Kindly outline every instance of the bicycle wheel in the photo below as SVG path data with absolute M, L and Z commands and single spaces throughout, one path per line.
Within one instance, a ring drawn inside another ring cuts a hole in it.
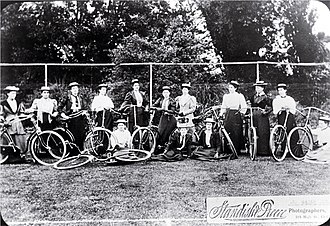
M 225 129 L 221 129 L 221 131 L 224 136 L 225 140 L 225 144 L 231 151 L 234 156 L 234 158 L 238 158 L 238 155 L 234 145 L 228 133 Z
M 151 156 L 151 152 L 145 150 L 135 149 L 126 149 L 128 150 L 123 150 L 115 152 L 113 156 L 117 161 L 130 162 L 134 162 L 143 161 L 149 159 Z
M 11 140 L 8 134 L 6 133 L 1 133 L 0 138 L 0 164 L 4 163 L 8 160 L 9 156 L 9 151 L 11 150 L 15 150 L 14 147 L 14 146 L 11 142 Z
M 115 148 L 116 144 L 118 143 L 117 139 L 113 133 L 109 130 L 102 128 L 95 128 L 86 137 L 84 145 L 85 149 L 90 150 L 95 156 L 98 160 L 107 160 L 108 158 L 107 153 Z
M 276 125 L 271 132 L 270 137 L 270 145 L 271 151 L 273 158 L 277 161 L 283 161 L 286 156 L 287 152 L 288 151 L 286 147 L 287 143 L 287 134 L 285 128 L 281 125 Z
M 63 170 L 66 169 L 71 169 L 79 167 L 85 165 L 93 160 L 95 158 L 91 155 L 79 155 L 77 156 L 73 156 L 66 158 L 62 159 L 56 163 L 54 164 L 54 168 Z
M 257 152 L 257 135 L 256 128 L 254 127 L 250 127 L 248 131 L 248 147 L 249 155 L 251 160 L 255 160 L 255 159 Z
M 66 156 L 66 145 L 64 139 L 57 133 L 53 131 L 44 131 L 39 134 L 37 134 L 32 138 L 31 145 L 31 153 L 33 158 L 40 164 L 48 166 L 53 165 L 60 160 Z
M 156 141 L 155 136 L 151 130 L 147 128 L 139 128 L 133 132 L 131 139 L 130 146 L 131 149 L 136 149 L 148 151 L 148 152 L 153 153 L 156 147 Z
M 305 128 L 299 127 L 295 127 L 297 128 L 292 129 L 289 134 L 288 137 L 289 147 L 289 151 L 292 157 L 297 160 L 303 160 L 308 151 L 314 150 L 313 149 L 313 142 L 311 134 Z

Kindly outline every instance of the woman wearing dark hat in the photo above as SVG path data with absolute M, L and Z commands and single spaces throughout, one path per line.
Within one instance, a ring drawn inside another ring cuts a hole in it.
M 228 132 L 238 154 L 239 152 L 245 148 L 243 133 L 243 120 L 241 114 L 245 114 L 247 110 L 247 105 L 243 94 L 236 92 L 240 84 L 236 81 L 231 81 L 228 85 L 229 94 L 224 94 L 222 103 L 221 108 L 220 115 L 225 114 L 225 118 L 224 125 L 225 128 Z
M 79 93 L 79 87 L 80 85 L 76 82 L 71 82 L 68 87 L 70 88 L 70 93 L 61 100 L 58 107 L 58 111 L 63 118 L 65 119 L 69 119 L 68 122 L 68 128 L 72 133 L 75 139 L 75 142 L 82 151 L 83 149 L 83 145 L 85 137 L 85 132 L 86 124 L 85 115 L 81 115 L 77 117 L 71 118 L 68 116 L 71 114 L 76 113 L 83 110 L 87 110 L 87 104 L 86 102 Z
M 257 151 L 258 155 L 263 155 L 265 156 L 270 155 L 269 141 L 270 137 L 270 130 L 269 115 L 272 110 L 271 101 L 264 91 L 264 89 L 268 84 L 263 81 L 257 81 L 254 85 L 256 93 L 250 98 L 251 106 L 253 108 L 258 108 L 253 110 L 253 123 L 256 128 L 257 132 Z
M 158 146 L 164 146 L 165 144 L 168 140 L 171 133 L 176 127 L 177 122 L 173 114 L 172 114 L 168 112 L 163 112 L 159 122 L 158 128 L 159 136 L 157 143 Z M 159 109 L 157 110 L 169 110 L 174 112 L 176 108 L 176 103 L 174 99 L 170 97 L 170 87 L 168 86 L 163 86 L 162 89 L 162 97 L 156 100 L 156 101 L 153 106 L 157 108 Z M 162 150 L 157 150 L 156 149 L 155 154 L 159 154 Z
M 290 96 L 287 95 L 287 85 L 283 83 L 279 83 L 277 86 L 277 90 L 279 95 L 276 96 L 272 103 L 273 109 L 273 113 L 277 116 L 278 120 L 278 124 L 283 125 L 284 125 L 287 114 L 288 114 L 286 125 L 288 135 L 290 131 L 295 127 L 296 127 L 295 116 L 294 116 L 296 112 L 296 103 L 294 99 Z M 294 142 L 299 140 L 299 135 L 295 133 L 294 135 L 293 133 L 292 139 L 293 143 L 297 143 L 298 142 Z M 296 153 L 299 154 L 299 150 L 295 150 Z M 283 145 L 283 152 L 285 148 L 285 145 Z M 298 144 L 296 148 L 299 148 Z
M 30 108 L 25 111 L 30 112 L 36 112 L 37 114 L 38 125 L 39 125 L 42 131 L 46 130 L 50 130 L 54 128 L 53 123 L 53 118 L 57 117 L 58 114 L 57 109 L 57 102 L 56 100 L 49 97 L 50 89 L 49 87 L 44 86 L 40 88 L 41 94 L 41 98 L 35 99 L 32 104 Z
M 20 89 L 14 86 L 7 86 L 4 90 L 7 96 L 7 99 L 1 102 L 0 105 L 0 117 L 1 121 L 8 121 L 18 119 L 19 115 L 23 114 L 25 111 L 24 105 L 23 103 L 16 100 L 17 93 Z M 26 143 L 26 133 L 24 129 L 23 125 L 21 121 L 17 121 L 17 122 L 12 123 L 10 127 L 8 129 L 9 134 L 11 135 L 15 143 L 20 149 L 21 153 L 25 153 Z
M 198 145 L 196 149 L 192 152 L 191 158 L 199 160 L 206 160 L 204 161 L 214 160 L 216 155 L 219 154 L 220 150 L 220 138 L 219 133 L 213 130 L 213 126 L 215 122 L 212 118 L 206 118 L 204 122 L 206 127 L 202 132 L 199 138 Z
M 188 93 L 191 87 L 190 83 L 184 83 L 186 84 L 182 84 L 182 95 L 175 98 L 176 104 L 176 108 L 177 108 L 179 112 L 179 116 L 181 116 L 189 119 L 188 125 L 190 133 L 193 134 L 194 134 L 195 129 L 193 121 L 194 115 L 193 113 L 195 112 L 197 104 L 196 98 Z
M 149 103 L 144 93 L 140 91 L 140 87 L 139 80 L 137 79 L 133 79 L 132 82 L 133 90 L 127 93 L 123 102 L 120 108 L 120 111 L 126 110 L 128 108 L 130 109 L 129 116 L 128 128 L 131 133 L 134 131 L 134 127 L 135 125 L 142 126 L 147 126 L 148 122 L 148 116 L 146 112 L 148 111 L 148 105 Z
M 106 84 L 100 84 L 98 87 L 99 95 L 95 96 L 92 102 L 91 106 L 91 110 L 97 112 L 96 115 L 96 125 L 101 127 L 102 126 L 103 126 L 107 129 L 113 131 L 113 117 L 111 111 L 114 107 L 114 106 L 113 102 L 109 96 L 107 96 L 107 91 L 108 85 Z

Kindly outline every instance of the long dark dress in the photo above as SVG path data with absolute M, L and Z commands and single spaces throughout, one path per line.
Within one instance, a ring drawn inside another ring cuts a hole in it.
M 148 113 L 145 112 L 145 108 L 148 104 L 148 101 L 143 92 L 140 92 L 140 93 L 142 97 L 142 107 L 137 107 L 137 99 L 134 93 L 134 91 L 131 91 L 126 94 L 124 101 L 121 106 L 120 110 L 127 108 L 125 107 L 129 107 L 129 113 L 128 128 L 131 133 L 133 133 L 135 124 L 139 126 L 147 126 L 148 124 Z M 134 118 L 134 114 L 136 114 L 136 118 Z M 130 106 L 133 105 L 135 106 Z
M 216 154 L 220 152 L 220 137 L 218 132 L 213 131 L 210 137 L 209 145 L 208 143 L 207 145 L 205 129 L 201 134 L 199 138 L 198 145 L 196 149 L 192 152 L 191 158 L 201 160 L 205 160 L 205 161 L 209 160 L 213 160 Z
M 68 121 L 68 128 L 72 133 L 75 139 L 75 144 L 80 148 L 78 149 L 83 150 L 83 145 L 85 137 L 86 129 L 86 120 L 85 116 L 81 115 L 80 116 L 73 118 Z M 71 108 L 73 104 L 71 95 L 68 95 L 61 100 L 58 107 L 58 112 L 60 113 L 64 113 L 68 116 L 73 113 L 74 113 L 72 109 Z M 87 104 L 85 100 L 80 96 L 78 96 L 78 100 L 80 103 L 80 110 L 87 110 Z
M 244 149 L 244 145 L 243 126 L 243 121 L 240 113 L 236 110 L 227 110 L 225 114 L 225 117 L 224 126 L 230 137 L 237 152 L 238 153 L 240 153 L 240 150 Z M 226 146 L 225 153 L 231 153 L 231 151 L 226 149 L 228 148 Z
M 172 132 L 176 127 L 177 122 L 175 118 L 172 114 L 165 112 L 163 112 L 160 119 L 158 127 L 158 131 L 159 135 L 157 142 L 157 146 L 158 145 L 164 146 L 166 142 L 168 142 L 169 137 Z M 175 111 L 176 106 L 176 102 L 173 98 L 169 98 L 168 102 L 167 103 L 167 107 L 163 106 L 164 98 L 162 97 L 158 99 L 157 99 L 153 106 L 156 107 L 160 108 L 165 107 L 166 109 L 164 110 L 168 110 Z
M 257 153 L 258 155 L 269 156 L 270 154 L 269 140 L 270 138 L 270 130 L 269 115 L 272 110 L 270 98 L 264 93 L 260 95 L 255 94 L 250 100 L 252 108 L 253 107 L 258 107 L 265 110 L 263 114 L 261 110 L 253 110 L 253 123 L 256 128 L 258 140 L 257 138 Z

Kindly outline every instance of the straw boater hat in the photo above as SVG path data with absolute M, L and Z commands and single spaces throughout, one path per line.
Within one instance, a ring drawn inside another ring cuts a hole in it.
M 15 86 L 9 86 L 5 87 L 4 91 L 10 92 L 13 91 L 19 91 L 19 88 Z
M 162 89 L 162 91 L 166 90 L 170 91 L 172 89 L 168 86 L 163 86 Z
M 252 85 L 254 86 L 258 86 L 263 87 L 268 86 L 266 85 L 268 84 L 263 81 L 257 81 L 257 82 Z
M 116 124 L 122 123 L 126 124 L 128 122 L 124 119 L 118 119 L 116 122 Z
M 98 89 L 104 88 L 102 87 L 108 88 L 108 85 L 103 83 L 104 84 L 100 84 L 98 85 Z
M 132 84 L 139 83 L 139 80 L 137 79 L 133 79 L 131 82 Z
M 327 122 L 330 122 L 330 118 L 328 117 L 323 116 L 319 118 L 319 120 Z
M 282 88 L 286 89 L 287 87 L 287 85 L 283 83 L 279 83 L 277 86 L 277 90 L 278 88 Z
M 72 88 L 74 86 L 80 86 L 80 84 L 76 82 L 72 82 L 67 86 L 70 88 Z
M 239 88 L 239 83 L 235 80 L 234 80 L 230 81 L 229 85 L 230 84 L 237 88 L 238 86 Z
M 44 86 L 43 85 L 40 89 L 40 91 L 50 91 L 51 90 L 50 87 Z
M 190 89 L 191 87 L 190 81 L 189 83 L 184 83 L 180 86 L 183 88 L 187 88 Z
M 214 123 L 216 122 L 212 119 L 214 118 L 206 118 L 204 121 L 204 123 Z
M 178 118 L 177 121 L 177 127 L 179 128 L 183 128 L 192 127 L 188 124 L 189 120 L 189 119 L 185 117 L 180 117 L 182 118 Z

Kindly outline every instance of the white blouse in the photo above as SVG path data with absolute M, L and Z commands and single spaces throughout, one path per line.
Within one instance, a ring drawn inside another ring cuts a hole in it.
M 99 111 L 104 109 L 108 110 L 112 108 L 114 108 L 114 106 L 113 102 L 110 97 L 102 95 L 97 95 L 99 96 L 95 96 L 92 102 L 92 103 L 91 107 L 92 111 Z
M 273 106 L 273 113 L 276 114 L 277 114 L 282 110 L 287 108 L 288 109 L 290 113 L 295 114 L 296 110 L 296 103 L 292 97 L 288 96 L 282 97 L 279 95 L 273 100 L 272 104 Z
M 224 112 L 225 114 L 226 109 L 233 110 L 238 110 L 242 113 L 245 114 L 247 110 L 247 106 L 245 98 L 242 93 L 233 92 L 235 93 L 231 93 L 225 94 L 224 93 L 223 100 L 221 107 L 221 113 L 220 111 L 221 116 Z

